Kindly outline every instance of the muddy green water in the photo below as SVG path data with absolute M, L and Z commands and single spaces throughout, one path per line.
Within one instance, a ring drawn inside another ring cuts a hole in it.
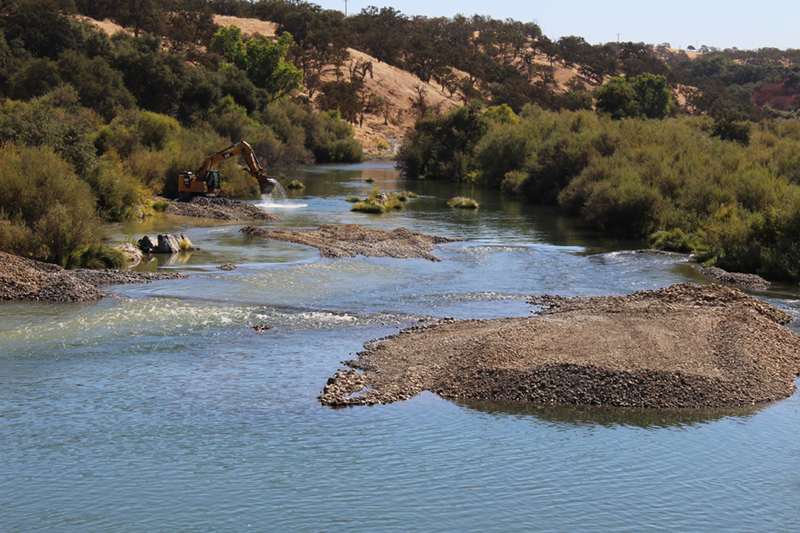
M 0 313 L 0 531 L 153 532 L 284 531 L 800 531 L 800 402 L 798 395 L 774 404 L 734 410 L 682 411 L 640 411 L 528 405 L 484 401 L 452 402 L 427 393 L 401 404 L 333 410 L 321 407 L 315 399 L 328 377 L 365 342 L 415 323 L 421 316 L 479 318 L 529 315 L 528 294 L 592 295 L 621 294 L 683 282 L 705 283 L 682 258 L 629 254 L 643 243 L 610 241 L 578 223 L 500 195 L 442 183 L 403 182 L 388 163 L 286 169 L 286 182 L 299 178 L 307 189 L 288 193 L 288 202 L 255 202 L 284 219 L 264 226 L 286 229 L 348 223 L 389 230 L 401 226 L 426 233 L 470 239 L 436 248 L 443 261 L 368 259 L 322 260 L 314 248 L 244 237 L 239 223 L 164 218 L 110 228 L 109 239 L 182 231 L 202 250 L 137 267 L 187 272 L 191 279 L 110 288 L 117 296 L 86 304 L 2 303 Z M 379 216 L 351 213 L 345 197 L 366 196 L 375 185 L 386 191 L 408 189 L 421 195 L 402 212 Z M 792 286 L 757 295 L 799 317 L 798 293 Z M 479 211 L 452 211 L 445 202 L 460 193 L 482 202 Z M 215 268 L 229 261 L 239 267 L 230 273 Z M 256 323 L 273 326 L 263 334 L 251 330 Z

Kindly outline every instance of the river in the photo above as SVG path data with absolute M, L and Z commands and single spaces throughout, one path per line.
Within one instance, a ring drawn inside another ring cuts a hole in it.
M 183 231 L 201 250 L 136 267 L 190 273 L 190 279 L 109 288 L 116 295 L 91 304 L 0 303 L 0 532 L 63 531 L 98 532 L 345 531 L 418 532 L 484 531 L 800 531 L 800 397 L 743 409 L 659 411 L 544 406 L 485 401 L 453 402 L 428 393 L 393 405 L 336 409 L 321 407 L 316 399 L 327 379 L 368 340 L 394 333 L 424 317 L 488 318 L 531 314 L 525 297 L 532 294 L 589 295 L 623 294 L 683 282 L 706 283 L 681 256 L 654 256 L 629 253 L 644 243 L 609 240 L 578 222 L 499 194 L 446 183 L 401 180 L 389 162 L 287 169 L 285 183 L 295 178 L 307 185 L 303 191 L 289 191 L 287 202 L 256 201 L 283 219 L 263 226 L 285 229 L 352 223 L 386 231 L 402 226 L 422 233 L 469 239 L 436 247 L 441 261 L 381 259 L 320 259 L 315 248 L 243 236 L 238 230 L 246 224 L 183 218 L 158 218 L 110 227 L 109 240 Z M 381 216 L 351 213 L 345 197 L 367 195 L 372 188 L 417 192 L 403 211 Z M 754 294 L 799 317 L 798 289 L 779 285 L 774 291 Z M 482 203 L 477 211 L 451 210 L 445 202 L 462 193 Z M 215 268 L 229 262 L 238 266 L 231 272 Z M 261 323 L 272 327 L 260 334 L 251 328 Z

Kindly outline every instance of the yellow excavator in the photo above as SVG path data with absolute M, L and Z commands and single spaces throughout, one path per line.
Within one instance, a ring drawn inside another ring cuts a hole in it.
M 237 156 L 242 156 L 247 164 L 247 168 L 243 169 L 257 179 L 262 194 L 268 194 L 273 190 L 277 183 L 276 179 L 268 177 L 266 172 L 262 167 L 251 147 L 247 142 L 242 140 L 226 148 L 207 157 L 196 172 L 182 171 L 179 177 L 179 197 L 181 201 L 189 201 L 196 196 L 215 196 L 220 190 L 220 176 L 218 171 L 211 169 L 218 163 Z

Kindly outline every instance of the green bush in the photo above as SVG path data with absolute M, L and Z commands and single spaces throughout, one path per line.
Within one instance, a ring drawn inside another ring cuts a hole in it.
M 125 255 L 121 250 L 99 243 L 94 243 L 78 250 L 70 256 L 67 265 L 68 268 L 109 269 L 119 269 L 124 267 L 127 261 Z
M 158 212 L 163 212 L 170 207 L 170 203 L 163 199 L 157 199 L 157 200 L 153 202 L 152 206 L 155 211 Z
M 0 210 L 4 216 L 3 240 L 10 251 L 40 258 L 66 267 L 71 256 L 81 249 L 97 242 L 100 226 L 95 210 L 95 200 L 88 184 L 77 179 L 70 166 L 49 147 L 27 147 L 21 148 L 8 144 L 0 149 Z M 19 239 L 29 240 L 23 245 Z
M 650 243 L 653 248 L 661 250 L 683 253 L 689 253 L 693 251 L 697 248 L 697 242 L 695 236 L 685 234 L 679 227 L 668 231 L 660 231 L 653 233 L 650 237 Z
M 339 163 L 344 162 L 350 163 L 355 162 L 361 162 L 363 159 L 363 148 L 360 142 L 352 138 L 335 140 L 329 143 L 325 148 L 325 156 L 321 161 L 335 162 Z
M 91 187 L 97 202 L 98 208 L 103 218 L 112 221 L 118 221 L 129 220 L 135 217 L 136 212 L 133 206 L 138 203 L 139 195 L 137 189 L 138 185 L 135 179 L 127 172 L 119 161 L 102 160 L 86 173 L 84 179 Z
M 170 136 L 178 132 L 180 128 L 178 121 L 171 117 L 146 111 L 143 111 L 139 116 L 138 122 L 137 126 L 141 134 L 141 141 L 145 146 L 159 150 L 163 149 Z
M 287 185 L 287 189 L 294 189 L 298 190 L 305 189 L 305 187 L 301 182 L 297 180 L 294 180 Z

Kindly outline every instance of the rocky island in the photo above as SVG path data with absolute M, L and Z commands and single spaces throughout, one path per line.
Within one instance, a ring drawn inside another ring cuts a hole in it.
M 324 405 L 337 406 L 380 404 L 404 400 L 427 390 L 448 398 L 493 399 L 556 404 L 576 404 L 657 408 L 691 408 L 751 405 L 786 398 L 795 392 L 794 378 L 800 371 L 800 336 L 783 326 L 792 320 L 790 315 L 736 289 L 713 285 L 680 284 L 657 290 L 639 292 L 625 296 L 574 298 L 543 296 L 530 300 L 541 308 L 538 316 L 487 320 L 447 320 L 403 330 L 399 334 L 369 342 L 355 360 L 344 361 L 351 369 L 340 371 L 330 378 L 319 398 Z
M 355 257 L 361 255 L 368 257 L 389 257 L 403 259 L 420 258 L 437 262 L 441 259 L 430 253 L 437 244 L 458 241 L 453 239 L 422 234 L 401 227 L 390 232 L 367 229 L 355 223 L 341 226 L 324 225 L 315 230 L 272 231 L 252 226 L 243 227 L 240 231 L 246 235 L 308 245 L 318 248 L 322 257 L 329 258 Z

